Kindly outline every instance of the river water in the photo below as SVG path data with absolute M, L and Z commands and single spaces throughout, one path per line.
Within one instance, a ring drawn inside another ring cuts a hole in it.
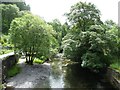
M 77 88 L 74 90 L 115 90 L 111 84 L 105 80 L 103 76 L 101 75 L 96 74 L 86 69 L 82 69 L 79 64 L 70 64 L 66 66 L 65 61 L 63 60 L 56 59 L 51 62 L 50 61 L 51 69 L 50 75 L 48 79 L 44 80 L 42 84 L 38 84 L 37 88 L 50 88 L 50 90 L 54 89 L 52 88 Z

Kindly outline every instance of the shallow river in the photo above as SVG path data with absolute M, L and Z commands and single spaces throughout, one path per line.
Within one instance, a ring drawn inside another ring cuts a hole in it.
M 85 69 L 81 69 L 79 64 L 71 64 L 67 66 L 64 65 L 62 60 L 55 60 L 50 63 L 51 65 L 51 71 L 50 75 L 48 79 L 44 80 L 42 84 L 39 84 L 35 87 L 38 88 L 47 88 L 45 87 L 49 88 L 77 88 L 74 90 L 78 89 L 76 90 L 115 90 L 110 83 L 107 82 L 103 77 L 103 76 L 95 74 L 95 73 L 90 72 L 90 71 Z M 53 89 L 49 89 L 51 90 Z

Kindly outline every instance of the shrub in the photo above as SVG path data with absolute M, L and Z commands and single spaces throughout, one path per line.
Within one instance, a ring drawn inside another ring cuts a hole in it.
M 38 64 L 42 64 L 44 61 L 45 60 L 41 60 L 37 58 L 35 58 L 33 62 Z

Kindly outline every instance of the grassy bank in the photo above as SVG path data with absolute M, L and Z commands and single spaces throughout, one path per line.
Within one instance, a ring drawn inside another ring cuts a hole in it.
M 114 63 L 110 65 L 110 67 L 120 72 L 120 62 L 119 58 L 115 60 L 114 59 Z
M 0 90 L 2 90 L 3 86 L 4 85 L 0 84 Z
M 18 74 L 19 72 L 20 74 L 21 68 L 17 65 L 13 66 L 7 73 L 7 77 L 9 78 L 14 76 Z

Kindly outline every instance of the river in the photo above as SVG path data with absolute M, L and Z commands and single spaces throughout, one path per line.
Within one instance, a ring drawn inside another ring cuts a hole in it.
M 52 88 L 76 88 L 76 90 L 100 90 L 98 89 L 103 90 L 115 90 L 111 84 L 104 79 L 103 75 L 99 75 L 90 71 L 86 69 L 81 68 L 79 64 L 70 64 L 66 65 L 64 60 L 58 59 L 56 59 L 50 62 L 50 64 L 51 70 L 49 78 L 43 81 L 41 85 L 41 82 L 40 84 L 38 83 L 35 88 L 50 88 L 50 90 L 52 90 Z

